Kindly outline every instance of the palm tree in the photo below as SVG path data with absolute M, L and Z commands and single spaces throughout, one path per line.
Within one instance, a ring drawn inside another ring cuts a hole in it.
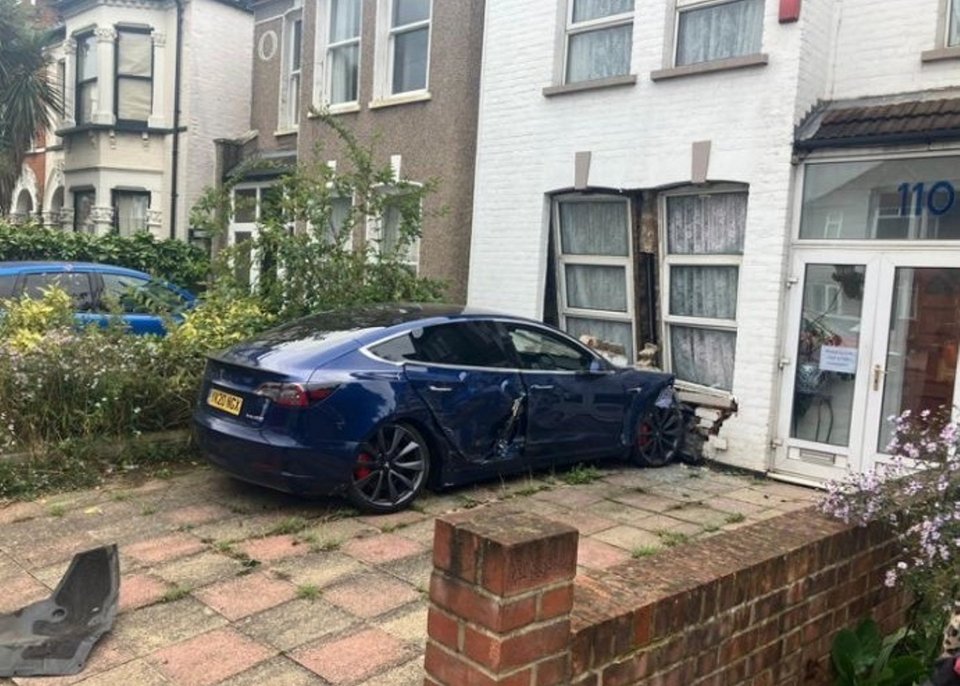
M 48 68 L 50 60 L 45 50 L 48 39 L 46 32 L 36 28 L 30 13 L 14 0 L 0 0 L 0 214 L 6 214 L 10 210 L 11 195 L 20 175 L 21 167 L 33 136 L 50 127 L 54 114 L 61 111 L 62 105 L 58 87 Z

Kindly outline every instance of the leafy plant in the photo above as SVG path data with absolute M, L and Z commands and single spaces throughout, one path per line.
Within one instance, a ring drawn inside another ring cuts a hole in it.
M 568 485 L 584 485 L 599 480 L 602 476 L 601 472 L 595 467 L 588 465 L 579 464 L 574 467 L 560 476 L 560 479 Z
M 894 655 L 908 631 L 903 628 L 885 637 L 881 636 L 878 626 L 871 618 L 861 622 L 855 630 L 845 629 L 838 632 L 833 641 L 831 656 L 836 677 L 834 682 L 835 686 L 910 686 L 924 678 L 926 670 L 924 663 L 913 655 Z

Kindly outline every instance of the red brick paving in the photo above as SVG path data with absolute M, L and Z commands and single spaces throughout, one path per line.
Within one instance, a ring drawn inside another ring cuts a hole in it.
M 578 558 L 578 564 L 590 568 L 602 570 L 630 559 L 630 554 L 621 549 L 594 539 L 583 537 L 579 539 Z
M 270 562 L 308 553 L 310 547 L 290 535 L 281 535 L 279 536 L 271 536 L 259 539 L 252 539 L 238 546 L 238 550 L 248 555 L 250 558 L 264 562 Z
M 14 577 L 3 581 L 3 591 L 0 595 L 0 612 L 4 613 L 13 611 L 39 600 L 45 599 L 51 595 L 51 590 L 32 577 L 24 572 Z
M 369 618 L 380 615 L 400 606 L 418 599 L 421 595 L 409 585 L 389 578 L 375 579 L 362 576 L 331 588 L 324 593 L 324 599 L 360 617 Z
M 182 533 L 178 533 L 165 536 L 149 539 L 123 547 L 122 552 L 127 556 L 145 564 L 156 564 L 165 562 L 190 555 L 205 549 L 205 545 L 198 538 Z
M 119 604 L 119 608 L 121 612 L 137 609 L 154 603 L 162 598 L 168 587 L 164 582 L 146 574 L 134 574 L 121 577 Z
M 424 549 L 413 541 L 394 534 L 383 534 L 364 538 L 351 540 L 342 547 L 342 551 L 359 560 L 372 564 L 378 564 L 391 561 L 421 553 Z
M 165 514 L 164 519 L 174 525 L 179 526 L 194 526 L 203 524 L 230 516 L 230 511 L 224 507 L 217 505 L 199 505 L 195 506 L 185 507 Z
M 391 635 L 376 629 L 370 629 L 348 637 L 304 647 L 294 652 L 291 657 L 304 666 L 334 685 L 353 683 L 380 671 L 386 666 L 402 659 L 407 653 L 403 644 Z
M 254 573 L 213 585 L 194 593 L 196 597 L 228 619 L 233 621 L 270 608 L 292 599 L 296 596 L 296 588 L 289 583 L 271 578 L 262 573 Z
M 148 659 L 178 686 L 209 686 L 246 670 L 274 655 L 275 651 L 254 641 L 229 627 L 212 631 L 155 652 Z

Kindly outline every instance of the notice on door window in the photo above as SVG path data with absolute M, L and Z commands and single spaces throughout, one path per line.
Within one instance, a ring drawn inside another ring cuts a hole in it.
M 857 365 L 858 353 L 857 348 L 838 346 L 829 346 L 823 345 L 820 350 L 820 359 L 819 366 L 820 370 L 825 371 L 848 374 L 855 374 Z

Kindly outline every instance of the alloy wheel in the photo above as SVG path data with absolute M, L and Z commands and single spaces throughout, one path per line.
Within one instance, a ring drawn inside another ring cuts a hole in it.
M 411 503 L 423 488 L 429 467 L 429 453 L 425 442 L 418 432 L 411 427 L 400 424 L 388 424 L 378 429 L 374 437 L 361 450 L 354 469 L 350 493 L 356 505 L 366 510 L 381 512 L 395 511 Z
M 633 451 L 634 461 L 643 466 L 658 467 L 666 465 L 677 455 L 682 444 L 685 430 L 683 416 L 678 407 L 664 408 L 654 407 L 649 414 L 638 423 L 634 439 Z

